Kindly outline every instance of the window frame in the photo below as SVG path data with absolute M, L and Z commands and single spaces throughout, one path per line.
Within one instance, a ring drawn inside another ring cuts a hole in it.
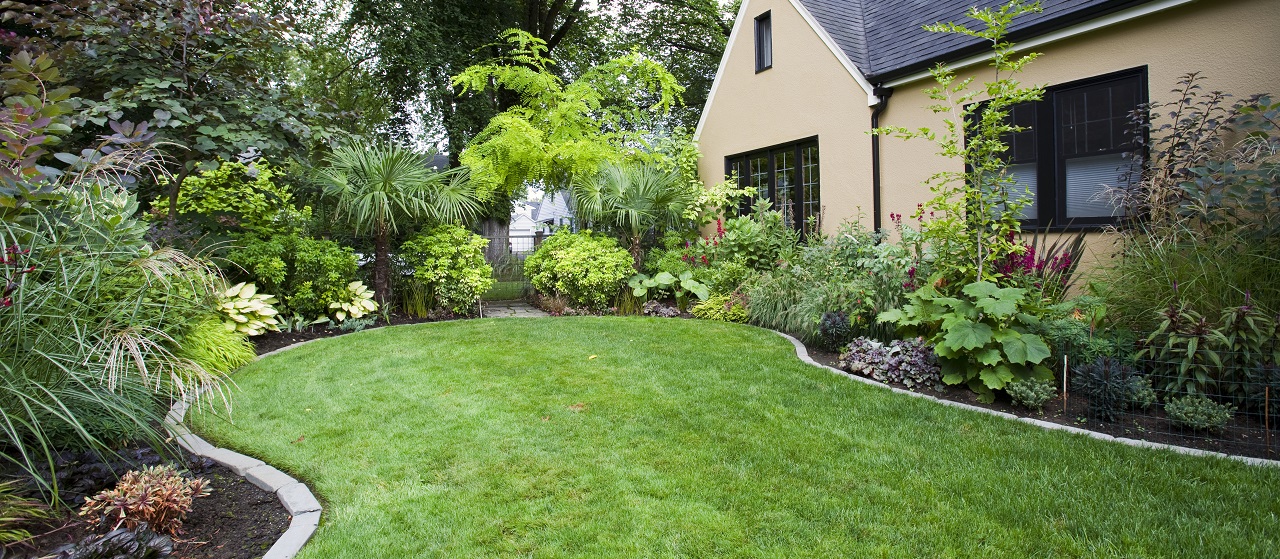
M 757 74 L 772 68 L 773 66 L 773 47 L 772 34 L 771 11 L 766 11 L 754 19 L 754 28 L 755 46 L 754 50 L 755 60 L 755 71 Z M 768 49 L 767 52 L 768 56 L 768 60 L 764 60 L 765 51 L 763 47 L 767 44 Z
M 742 164 L 745 172 L 738 175 L 738 185 L 743 188 L 752 186 L 750 164 L 753 159 L 764 156 L 767 161 L 767 171 L 765 175 L 767 198 L 774 206 L 774 210 L 782 211 L 777 202 L 777 154 L 792 153 L 792 177 L 790 207 L 790 212 L 793 222 L 790 226 L 805 236 L 809 233 L 807 223 L 809 217 L 817 217 L 820 228 L 822 217 L 822 197 L 821 148 L 817 135 L 726 156 L 724 160 L 725 177 L 732 176 L 735 170 L 735 164 Z M 807 183 L 804 168 L 805 158 L 804 151 L 809 148 L 817 149 L 817 180 L 811 183 Z M 739 207 L 739 214 L 746 214 L 760 196 L 754 196 Z M 806 197 L 806 184 L 816 184 L 816 195 L 810 199 Z M 812 216 L 805 214 L 805 205 L 816 206 L 817 210 Z
M 1067 183 L 1066 176 L 1067 159 L 1086 155 L 1065 155 L 1062 125 L 1058 111 L 1059 95 L 1122 80 L 1136 80 L 1136 108 L 1140 110 L 1149 100 L 1148 67 L 1144 65 L 1045 87 L 1043 100 L 1029 102 L 1034 104 L 1034 121 L 1042 127 L 1035 132 L 1036 197 L 1034 207 L 1036 218 L 1020 220 L 1025 229 L 1054 232 L 1095 231 L 1126 222 L 1135 216 L 1116 215 L 1101 217 L 1066 218 Z M 1131 145 L 1088 156 L 1132 152 Z M 1046 123 L 1050 133 L 1043 133 Z M 1147 131 L 1142 129 L 1143 138 L 1146 139 Z

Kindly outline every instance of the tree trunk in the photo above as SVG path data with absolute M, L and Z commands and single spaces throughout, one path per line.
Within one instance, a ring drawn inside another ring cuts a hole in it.
M 184 161 L 182 168 L 176 176 L 172 177 L 168 191 L 168 196 L 169 206 L 166 221 L 167 227 L 171 230 L 175 230 L 178 211 L 178 200 L 182 184 L 190 173 L 194 166 L 188 161 Z
M 630 238 L 630 249 L 629 251 L 633 259 L 633 266 L 636 272 L 638 273 L 642 272 L 643 268 L 644 252 L 642 248 L 642 237 L 637 235 Z
M 385 227 L 379 227 L 375 233 L 374 278 L 374 287 L 375 297 L 380 307 L 385 309 L 389 302 L 391 293 L 389 250 L 389 234 Z
M 509 253 L 510 241 L 510 226 L 509 219 L 502 219 L 495 217 L 488 217 L 481 222 L 481 235 L 490 241 L 485 250 L 485 256 L 486 262 L 495 267 Z

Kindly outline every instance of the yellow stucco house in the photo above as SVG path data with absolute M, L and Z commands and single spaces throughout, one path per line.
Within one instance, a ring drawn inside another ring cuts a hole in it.
M 934 144 L 870 136 L 871 126 L 939 127 L 942 117 L 929 111 L 924 90 L 934 84 L 928 70 L 941 61 L 957 68 L 961 78 L 976 74 L 978 82 L 993 78 L 988 46 L 970 37 L 925 32 L 921 26 L 939 21 L 979 25 L 963 16 L 970 6 L 993 7 L 1006 2 L 988 0 L 743 0 L 696 133 L 703 154 L 699 174 L 710 185 L 732 172 L 799 221 L 818 215 L 824 231 L 833 232 L 841 222 L 860 218 L 870 227 L 887 226 L 890 213 L 909 214 L 930 195 L 925 179 L 958 163 L 938 156 Z M 1043 101 L 1014 108 L 1015 123 L 1031 128 L 1012 140 L 1010 170 L 1035 201 L 1023 215 L 1029 228 L 1070 224 L 1076 228 L 1098 228 L 1114 221 L 1116 211 L 1098 193 L 1104 183 L 1115 184 L 1124 161 L 1128 115 L 1139 102 L 1172 100 L 1178 77 L 1195 70 L 1207 75 L 1207 86 L 1239 96 L 1265 92 L 1280 93 L 1280 2 L 1273 0 L 1043 0 L 1044 12 L 1017 19 L 1009 36 L 1021 50 L 1043 53 L 1018 79 L 1047 87 Z

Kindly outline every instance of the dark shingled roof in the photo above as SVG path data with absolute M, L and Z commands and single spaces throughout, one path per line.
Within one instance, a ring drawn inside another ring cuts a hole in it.
M 942 34 L 925 31 L 922 26 L 937 22 L 955 22 L 974 27 L 982 24 L 964 17 L 970 7 L 996 7 L 1006 4 L 1008 0 L 799 0 L 851 60 L 872 83 L 882 82 L 930 68 L 938 62 L 957 60 L 990 49 L 981 40 L 957 34 Z M 1016 42 L 1047 33 L 1120 10 L 1146 3 L 1152 0 L 1042 0 L 1043 12 L 1019 17 L 1010 28 L 1010 39 Z

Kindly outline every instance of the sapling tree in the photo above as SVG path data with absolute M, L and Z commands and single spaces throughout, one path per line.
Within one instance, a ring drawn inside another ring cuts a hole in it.
M 1011 106 L 1042 99 L 1043 87 L 1025 86 L 1015 78 L 1039 53 L 1019 54 L 1006 38 L 1009 26 L 1020 15 L 1043 11 L 1039 2 L 1027 4 L 1014 0 L 999 8 L 971 8 L 966 16 L 986 26 L 976 30 L 958 23 L 938 23 L 926 26 L 926 30 L 942 33 L 957 33 L 986 40 L 994 48 L 990 63 L 995 78 L 975 87 L 976 76 L 960 79 L 953 69 L 942 63 L 930 71 L 938 84 L 925 92 L 934 103 L 927 108 L 944 117 L 942 130 L 925 127 L 913 129 L 892 126 L 877 128 L 871 132 L 911 140 L 922 139 L 937 143 L 939 154 L 963 164 L 963 170 L 944 170 L 927 179 L 934 197 L 918 208 L 916 217 L 923 218 L 922 232 L 937 254 L 947 256 L 938 260 L 938 271 L 944 284 L 961 286 L 976 281 L 998 281 L 996 263 L 1024 249 L 1013 239 L 1020 232 L 1019 215 L 1031 200 L 1014 194 L 1016 184 L 1006 170 L 1004 136 L 1023 130 L 1008 119 Z

